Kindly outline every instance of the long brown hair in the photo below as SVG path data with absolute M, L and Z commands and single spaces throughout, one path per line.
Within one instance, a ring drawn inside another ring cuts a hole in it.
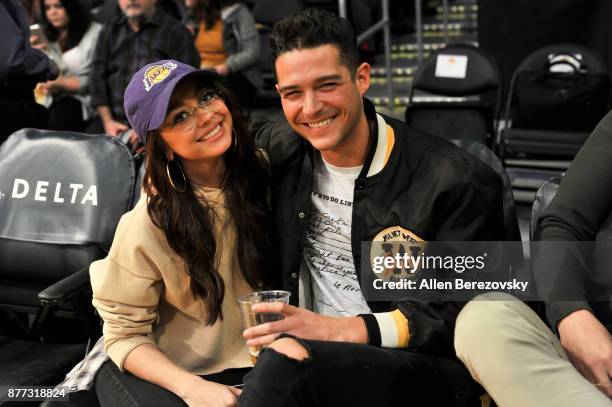
M 158 131 L 149 133 L 146 144 L 146 170 L 144 180 L 144 189 L 148 196 L 148 213 L 152 220 L 163 232 L 170 247 L 184 259 L 191 280 L 190 288 L 194 296 L 203 299 L 207 314 L 207 324 L 211 325 L 219 318 L 223 318 L 221 311 L 225 290 L 225 285 L 215 263 L 216 245 L 209 205 L 196 197 L 193 187 L 187 182 L 185 191 L 181 193 L 172 188 L 166 173 L 166 147 Z M 267 285 L 271 251 L 270 245 L 269 186 L 269 175 L 264 162 L 256 155 L 253 141 L 233 97 L 219 83 L 211 83 L 210 87 L 222 95 L 232 116 L 234 144 L 224 155 L 226 169 L 222 183 L 227 207 L 237 234 L 236 254 L 242 275 L 250 286 L 256 289 Z
M 77 46 L 91 25 L 91 17 L 88 11 L 86 11 L 79 0 L 60 0 L 60 3 L 64 8 L 69 20 L 67 29 L 68 33 L 67 37 L 59 43 L 60 49 L 64 52 Z M 41 20 L 44 32 L 50 42 L 54 42 L 59 40 L 59 31 L 51 24 L 46 15 L 44 0 L 40 0 Z

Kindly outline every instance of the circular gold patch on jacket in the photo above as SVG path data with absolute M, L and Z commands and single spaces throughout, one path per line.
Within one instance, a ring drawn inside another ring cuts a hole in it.
M 412 232 L 400 226 L 394 226 L 385 229 L 378 233 L 373 239 L 370 253 L 370 264 L 376 278 L 382 279 L 384 281 L 397 281 L 403 279 L 415 279 L 421 265 L 418 259 L 423 254 L 427 242 Z M 394 259 L 393 264 L 391 264 L 391 260 L 384 260 L 390 257 Z

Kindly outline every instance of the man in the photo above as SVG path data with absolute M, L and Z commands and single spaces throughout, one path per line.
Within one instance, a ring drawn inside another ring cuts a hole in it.
M 455 342 L 457 354 L 498 405 L 507 407 L 578 406 L 600 407 L 612 405 L 612 301 L 612 283 L 609 276 L 612 259 L 610 255 L 612 208 L 612 113 L 609 113 L 594 130 L 570 166 L 553 200 L 540 218 L 535 237 L 537 249 L 533 269 L 538 291 L 546 303 L 547 320 L 555 333 L 525 304 L 509 296 L 487 295 L 466 305 L 458 318 Z
M 104 27 L 99 37 L 93 60 L 90 84 L 92 97 L 92 106 L 97 109 L 99 116 L 88 128 L 88 132 L 93 133 L 104 132 L 114 137 L 128 128 L 123 103 L 123 93 L 133 74 L 141 67 L 153 61 L 164 59 L 175 59 L 195 67 L 199 67 L 199 57 L 190 34 L 183 25 L 157 8 L 154 0 L 117 0 L 122 14 Z
M 470 377 L 453 355 L 452 335 L 459 304 L 441 301 L 378 303 L 364 299 L 360 274 L 362 261 L 361 242 L 383 241 L 389 235 L 408 245 L 424 241 L 501 240 L 503 235 L 501 181 L 486 165 L 443 140 L 417 132 L 399 121 L 376 114 L 373 104 L 363 97 L 370 84 L 370 65 L 358 63 L 357 44 L 349 22 L 325 11 L 310 9 L 277 23 L 271 35 L 277 83 L 285 118 L 262 128 L 257 135 L 260 146 L 270 154 L 279 270 L 283 288 L 291 291 L 292 306 L 275 303 L 255 305 L 256 312 L 283 312 L 285 319 L 245 330 L 248 346 L 272 345 L 262 351 L 254 371 L 247 377 L 240 405 L 398 405 L 409 401 L 411 406 L 452 406 L 467 403 Z M 283 332 L 301 339 L 283 338 L 273 342 Z
M 2 125 L 0 131 L 0 145 L 12 133 L 24 127 L 32 127 L 45 128 L 47 120 L 47 112 L 45 108 L 35 102 L 33 90 L 38 82 L 43 82 L 54 79 L 58 74 L 57 66 L 42 52 L 30 46 L 30 33 L 27 13 L 20 0 L 8 0 L 0 3 L 0 36 L 2 40 L 2 46 L 0 46 L 0 121 Z

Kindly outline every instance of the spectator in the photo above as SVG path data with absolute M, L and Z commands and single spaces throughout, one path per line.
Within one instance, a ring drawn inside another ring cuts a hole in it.
M 462 310 L 457 322 L 455 347 L 459 357 L 500 407 L 532 407 L 541 406 L 572 407 L 577 406 L 602 407 L 611 405 L 612 393 L 612 283 L 610 277 L 610 222 L 612 214 L 612 113 L 608 113 L 596 127 L 574 159 L 549 206 L 540 217 L 534 239 L 541 242 L 535 246 L 534 277 L 539 293 L 546 293 L 546 313 L 550 328 L 524 303 L 506 294 L 486 294 L 472 301 Z M 593 249 L 595 240 L 600 246 Z
M 57 66 L 41 51 L 30 47 L 30 35 L 28 18 L 25 10 L 20 0 L 5 0 L 0 3 L 0 37 L 2 41 L 0 48 L 0 123 L 2 123 L 0 131 L 0 144 L 13 132 L 25 127 L 33 127 L 44 128 L 47 121 L 47 112 L 45 108 L 35 102 L 33 90 L 38 82 L 54 79 L 58 74 Z
M 226 84 L 244 105 L 249 106 L 253 104 L 256 88 L 261 85 L 257 63 L 259 55 L 259 37 L 253 16 L 245 4 L 237 0 L 186 0 L 186 4 L 190 11 L 190 16 L 188 24 L 195 36 L 195 45 L 200 55 L 201 67 L 213 68 L 223 77 Z
M 284 289 L 292 292 L 292 305 L 269 303 L 256 304 L 256 312 L 281 312 L 285 319 L 252 327 L 244 332 L 249 347 L 270 345 L 260 353 L 254 370 L 246 377 L 240 406 L 337 405 L 382 406 L 464 406 L 473 401 L 477 387 L 453 353 L 453 326 L 461 305 L 441 298 L 429 301 L 376 302 L 364 297 L 364 276 L 369 272 L 370 250 L 363 250 L 363 242 L 389 242 L 413 247 L 426 241 L 500 240 L 504 235 L 501 179 L 485 163 L 445 141 L 416 131 L 404 123 L 378 114 L 373 104 L 364 97 L 370 85 L 370 65 L 359 61 L 356 39 L 348 21 L 326 11 L 310 9 L 277 22 L 271 34 L 277 84 L 285 117 L 262 127 L 256 135 L 260 146 L 268 151 L 272 168 L 273 206 L 276 222 L 275 269 Z M 292 335 L 277 340 L 280 334 Z
M 93 120 L 87 131 L 93 133 L 105 132 L 114 137 L 128 129 L 126 116 L 123 106 L 123 93 L 132 75 L 141 67 L 156 60 L 172 58 L 193 66 L 199 66 L 199 58 L 190 35 L 183 25 L 156 7 L 155 0 L 117 0 L 123 13 L 103 27 L 95 49 L 90 81 L 90 87 L 93 107 L 97 109 L 100 117 Z M 132 142 L 136 141 L 132 136 Z
M 271 254 L 267 224 L 269 219 L 267 162 L 256 154 L 253 141 L 230 94 L 220 86 L 217 75 L 211 70 L 201 71 L 173 60 L 162 60 L 144 67 L 136 73 L 125 91 L 125 105 L 130 124 L 146 146 L 145 193 L 134 209 L 122 217 L 107 258 L 92 264 L 90 270 L 94 304 L 104 321 L 104 345 L 110 360 L 101 367 L 96 379 L 96 390 L 102 406 L 206 406 L 235 405 L 240 390 L 229 385 L 242 383 L 242 376 L 252 364 L 242 334 L 240 313 L 236 297 L 265 286 Z
M 60 75 L 57 79 L 39 84 L 44 94 L 49 95 L 52 102 L 49 107 L 49 119 L 47 128 L 57 130 L 84 131 L 88 120 L 93 116 L 94 112 L 90 105 L 89 86 L 89 78 L 94 49 L 101 28 L 100 24 L 91 21 L 90 15 L 82 7 L 79 0 L 40 0 L 42 10 L 44 10 L 42 22 L 45 34 L 49 42 L 38 45 L 39 49 L 43 49 L 58 66 L 60 70 Z
M 96 3 L 94 19 L 98 22 L 105 24 L 113 20 L 122 13 L 120 8 L 118 5 L 117 0 L 81 0 L 84 1 L 92 1 Z M 186 7 L 183 0 L 157 0 L 156 6 L 177 20 L 182 21 L 186 18 Z

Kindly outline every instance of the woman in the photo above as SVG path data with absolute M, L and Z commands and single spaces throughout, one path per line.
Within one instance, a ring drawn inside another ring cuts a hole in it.
M 224 82 L 240 100 L 248 105 L 252 105 L 255 94 L 255 89 L 261 85 L 257 63 L 259 54 L 259 37 L 253 17 L 247 6 L 238 0 L 185 0 L 190 13 L 187 25 L 194 34 L 196 47 L 200 53 L 201 67 L 211 68 L 224 77 Z
M 45 51 L 58 66 L 60 70 L 60 76 L 54 80 L 39 84 L 37 91 L 46 97 L 46 103 L 49 109 L 49 117 L 48 128 L 56 130 L 84 131 L 87 121 L 92 117 L 94 112 L 89 103 L 88 84 L 89 76 L 95 45 L 102 25 L 91 21 L 91 17 L 83 8 L 79 0 L 40 0 L 43 32 L 48 40 L 40 42 L 40 38 L 33 38 L 33 46 Z
M 108 257 L 92 264 L 90 271 L 94 298 L 93 302 L 104 322 L 104 345 L 110 359 L 99 369 L 95 385 L 102 406 L 143 405 L 234 405 L 241 390 L 230 386 L 242 383 L 242 376 L 252 364 L 243 338 L 237 296 L 263 287 L 269 260 L 267 182 L 266 163 L 255 154 L 255 149 L 234 102 L 213 71 L 197 69 L 173 60 L 164 60 L 145 66 L 134 75 L 125 92 L 125 107 L 129 122 L 146 147 L 146 168 L 143 197 L 133 210 L 124 215 L 119 224 Z

